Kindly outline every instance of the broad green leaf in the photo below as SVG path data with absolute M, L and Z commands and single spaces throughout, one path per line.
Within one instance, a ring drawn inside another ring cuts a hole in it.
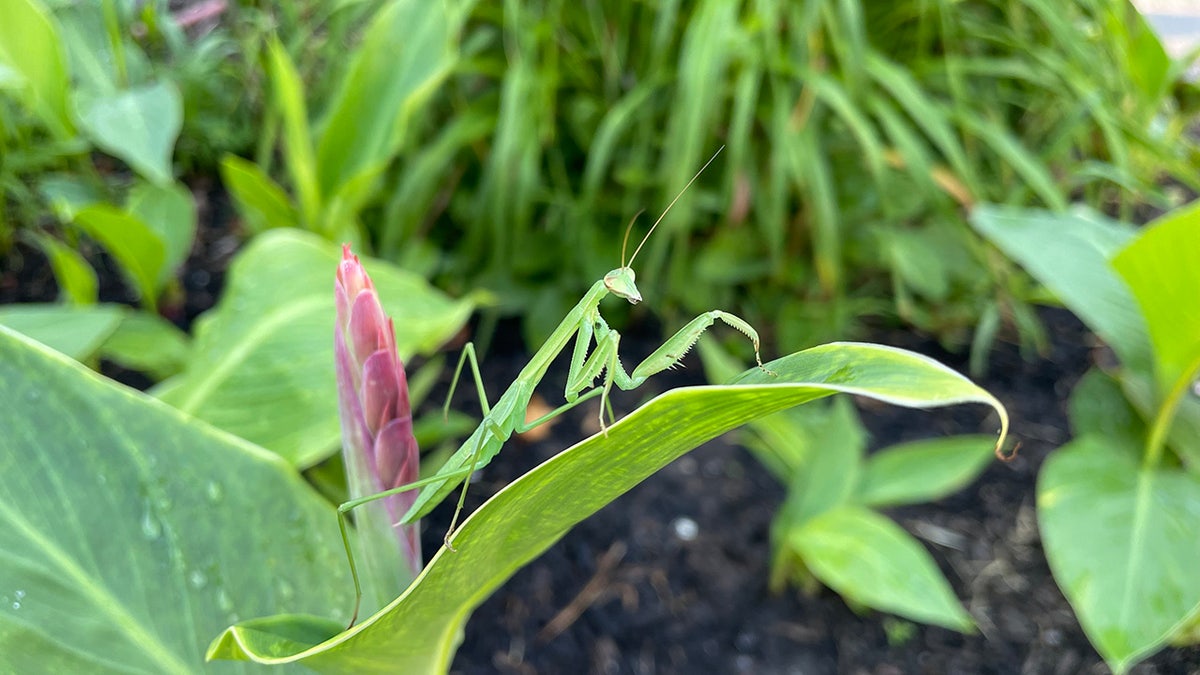
M 156 280 L 157 287 L 161 289 L 173 278 L 187 258 L 191 250 L 195 234 L 197 217 L 196 209 L 191 193 L 178 182 L 163 186 L 140 184 L 130 192 L 126 209 L 157 234 L 164 245 L 164 263 Z
M 870 456 L 861 480 L 857 499 L 862 504 L 875 507 L 895 506 L 936 500 L 960 490 L 976 478 L 994 458 L 994 438 L 987 436 L 956 436 L 945 438 L 925 439 L 892 446 Z
M 769 375 L 756 369 L 743 374 L 738 385 L 683 388 L 664 393 L 599 434 L 555 456 L 518 479 L 474 512 L 453 537 L 458 553 L 439 549 L 413 586 L 388 606 L 346 632 L 325 631 L 323 643 L 313 638 L 327 622 L 297 617 L 258 618 L 228 629 L 210 646 L 210 658 L 252 659 L 265 663 L 299 662 L 323 672 L 444 673 L 462 634 L 462 626 L 470 612 L 518 569 L 558 540 L 567 530 L 684 453 L 737 426 L 781 410 L 839 392 L 850 392 L 908 406 L 927 407 L 973 402 L 995 407 L 1006 429 L 1007 416 L 993 397 L 935 361 L 901 350 L 854 343 L 838 343 L 815 348 L 767 364 L 777 375 Z
M 255 237 L 238 255 L 229 268 L 226 289 L 219 304 L 198 321 L 191 357 L 184 371 L 153 390 L 164 402 L 278 453 L 297 466 L 310 466 L 333 452 L 340 440 L 333 357 L 334 277 L 341 250 L 314 235 L 291 229 L 273 229 Z M 378 261 L 364 261 L 388 313 L 396 318 L 396 342 L 402 358 L 433 350 L 460 330 L 474 307 L 473 299 L 454 300 L 433 289 L 423 279 Z
M 297 215 L 286 193 L 257 165 L 234 155 L 227 155 L 222 158 L 220 169 L 222 180 L 229 192 L 250 233 L 257 234 L 271 228 L 299 226 Z
M 283 122 L 283 146 L 286 166 L 300 205 L 300 211 L 306 227 L 311 229 L 316 228 L 321 208 L 322 196 L 318 183 L 316 161 L 314 157 L 314 140 L 310 130 L 302 80 L 286 49 L 275 37 L 268 42 L 268 67 L 270 72 L 275 106 Z M 242 165 L 243 173 L 251 174 L 244 177 L 259 185 L 274 185 L 265 174 L 255 175 Z M 269 194 L 260 195 L 254 202 L 275 201 L 278 196 Z M 279 215 L 274 207 L 266 216 Z
M 1169 420 L 1170 427 L 1167 433 L 1168 444 L 1192 471 L 1200 473 L 1200 397 L 1187 395 L 1185 387 Z M 1141 417 L 1136 425 L 1126 425 L 1126 438 L 1135 431 L 1139 434 L 1130 442 L 1140 447 L 1145 447 L 1148 436 L 1143 421 L 1153 421 L 1156 415 L 1169 414 L 1163 409 L 1162 398 L 1158 393 L 1153 374 L 1147 373 L 1123 373 L 1119 383 L 1127 401 Z M 1109 433 L 1115 431 L 1110 423 L 1099 433 Z M 1124 423 L 1123 417 L 1116 417 L 1110 421 L 1120 424 Z M 1077 431 L 1076 436 L 1084 435 Z
M 929 553 L 904 530 L 887 518 L 866 508 L 848 505 L 827 512 L 789 532 L 788 544 L 797 550 L 816 577 L 844 597 L 875 609 L 964 632 L 972 631 L 973 621 L 961 606 Z
M 780 441 L 800 446 L 805 459 L 789 483 L 787 497 L 776 518 L 774 529 L 791 529 L 822 513 L 839 506 L 851 499 L 859 482 L 867 436 L 852 403 L 843 397 L 827 405 L 816 405 L 782 412 L 772 417 L 785 417 L 790 432 Z
M 1200 478 L 1176 469 L 1152 469 L 1139 465 L 1139 448 L 1120 447 L 1113 439 L 1088 434 L 1057 450 L 1044 465 L 1038 481 L 1038 514 L 1046 555 L 1057 582 L 1071 604 L 1088 637 L 1115 672 L 1120 673 L 1164 645 L 1182 625 L 1197 618 L 1200 607 L 1200 575 L 1195 572 L 1200 555 Z
M 0 307 L 0 324 L 31 338 L 78 361 L 90 359 L 117 328 L 122 318 L 121 308 L 113 305 L 105 305 L 81 307 L 61 304 L 14 304 Z
M 1089 435 L 1105 437 L 1124 448 L 1139 448 L 1145 441 L 1146 425 L 1122 388 L 1122 383 L 1098 368 L 1093 367 L 1087 371 L 1071 391 L 1069 402 L 1069 417 L 1074 438 Z
M 1165 393 L 1180 384 L 1181 379 L 1192 377 L 1200 367 L 1200 266 L 1196 265 L 1200 247 L 1200 200 L 1166 214 L 1146 227 L 1139 236 L 1115 257 L 1113 264 L 1133 292 L 1148 326 L 1150 339 L 1154 347 L 1155 369 L 1160 392 Z
M 341 548 L 334 510 L 314 493 L 287 464 L 274 455 L 189 418 L 141 394 L 98 377 L 85 368 L 0 327 L 0 473 L 0 537 L 5 541 L 0 559 L 0 672 L 133 673 L 251 672 L 234 664 L 204 665 L 204 642 L 229 621 L 283 609 L 348 618 L 352 585 L 339 559 Z
M 802 587 L 811 586 L 813 578 L 805 562 L 791 543 L 791 534 L 813 518 L 842 505 L 853 497 L 860 478 L 867 437 L 853 405 L 845 396 L 826 404 L 822 403 L 783 411 L 749 424 L 754 435 L 746 443 L 760 455 L 786 456 L 790 451 L 798 454 L 803 460 L 785 480 L 787 495 L 771 523 L 772 552 L 768 586 L 774 592 L 781 592 L 790 580 Z
M 38 192 L 49 202 L 59 219 L 69 222 L 74 219 L 76 213 L 85 207 L 105 202 L 105 197 L 94 183 L 79 175 L 58 173 L 47 175 L 37 181 Z
M 159 287 L 158 282 L 166 261 L 166 247 L 159 235 L 136 216 L 106 204 L 86 207 L 76 214 L 75 224 L 100 243 L 119 264 L 122 272 L 134 286 L 144 307 L 155 308 Z
M 0 23 L 0 62 L 12 69 L 22 80 L 26 103 L 57 136 L 64 137 L 74 133 L 67 106 L 67 98 L 70 88 L 66 51 L 57 25 L 48 10 L 37 0 L 5 0 L 3 19 Z
M 1081 208 L 1059 214 L 1038 210 L 981 205 L 972 212 L 970 220 L 974 227 L 1051 291 L 1114 349 L 1125 366 L 1135 370 L 1147 370 L 1151 365 L 1151 355 L 1146 323 L 1129 288 L 1110 266 L 1108 259 L 1134 238 L 1135 230 L 1130 226 L 1108 220 L 1093 211 Z
M 455 55 L 452 43 L 450 8 L 445 1 L 399 0 L 384 6 L 369 25 L 323 127 L 317 149 L 318 184 L 322 195 L 333 195 L 362 172 L 387 163 L 396 154 L 407 119 L 450 70 Z
M 172 156 L 176 139 L 182 126 L 183 112 L 181 95 L 173 83 L 160 82 L 155 84 L 131 89 L 104 96 L 96 96 L 76 100 L 76 115 L 81 129 L 97 147 L 129 164 L 138 173 L 154 183 L 165 186 L 173 182 Z
M 82 255 L 75 249 L 64 244 L 57 239 L 43 232 L 31 230 L 28 234 L 47 258 L 50 263 L 60 290 L 60 299 L 66 300 L 78 305 L 94 304 L 98 298 L 98 283 L 95 271 Z
M 158 315 L 130 310 L 125 312 L 121 322 L 100 348 L 101 356 L 126 368 L 143 372 L 160 380 L 180 372 L 184 366 L 190 353 L 190 338 L 181 330 Z

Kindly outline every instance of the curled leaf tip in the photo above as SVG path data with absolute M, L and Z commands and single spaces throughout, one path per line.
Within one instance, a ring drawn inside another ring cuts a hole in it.
M 1009 452 L 1005 452 L 1003 447 L 1005 438 L 1001 437 L 997 442 L 994 451 L 996 456 L 999 460 L 1007 463 L 1016 459 L 1022 444 L 1020 441 L 1017 441 Z

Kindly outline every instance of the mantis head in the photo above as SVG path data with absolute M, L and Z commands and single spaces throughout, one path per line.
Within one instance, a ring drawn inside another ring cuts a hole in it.
M 637 304 L 643 299 L 635 283 L 635 273 L 631 267 L 639 252 L 650 236 L 670 210 L 692 184 L 723 149 L 723 144 L 670 203 L 648 231 L 630 258 L 628 266 L 624 261 L 626 247 L 632 227 L 638 216 L 634 216 L 626 230 L 622 246 L 622 266 L 607 273 L 603 280 L 606 288 L 611 292 L 627 300 L 632 304 Z
M 636 304 L 643 299 L 635 283 L 635 273 L 631 267 L 623 266 L 609 272 L 605 275 L 603 280 L 607 289 L 614 294 L 627 300 L 632 304 Z

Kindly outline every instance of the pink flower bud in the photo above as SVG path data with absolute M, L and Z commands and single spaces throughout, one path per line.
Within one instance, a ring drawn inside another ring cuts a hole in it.
M 344 458 L 352 500 L 413 482 L 418 479 L 419 453 L 415 439 L 405 371 L 396 349 L 393 323 L 384 311 L 369 276 L 347 243 L 337 271 L 335 289 L 337 313 L 335 351 Z M 391 571 L 404 587 L 421 569 L 420 541 L 416 524 L 403 525 L 398 523 L 416 498 L 415 489 L 364 505 L 354 511 L 361 548 L 366 551 L 367 573 L 387 575 L 386 571 L 371 569 L 369 560 L 385 561 L 394 556 L 396 546 L 408 568 Z M 395 586 L 385 580 L 383 586 Z

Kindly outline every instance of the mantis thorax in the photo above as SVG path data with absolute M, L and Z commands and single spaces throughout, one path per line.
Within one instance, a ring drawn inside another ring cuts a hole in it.
M 606 288 L 611 292 L 627 300 L 632 304 L 636 304 L 641 301 L 642 297 L 635 283 L 635 273 L 632 268 L 626 266 L 612 270 L 605 275 L 603 280 Z

